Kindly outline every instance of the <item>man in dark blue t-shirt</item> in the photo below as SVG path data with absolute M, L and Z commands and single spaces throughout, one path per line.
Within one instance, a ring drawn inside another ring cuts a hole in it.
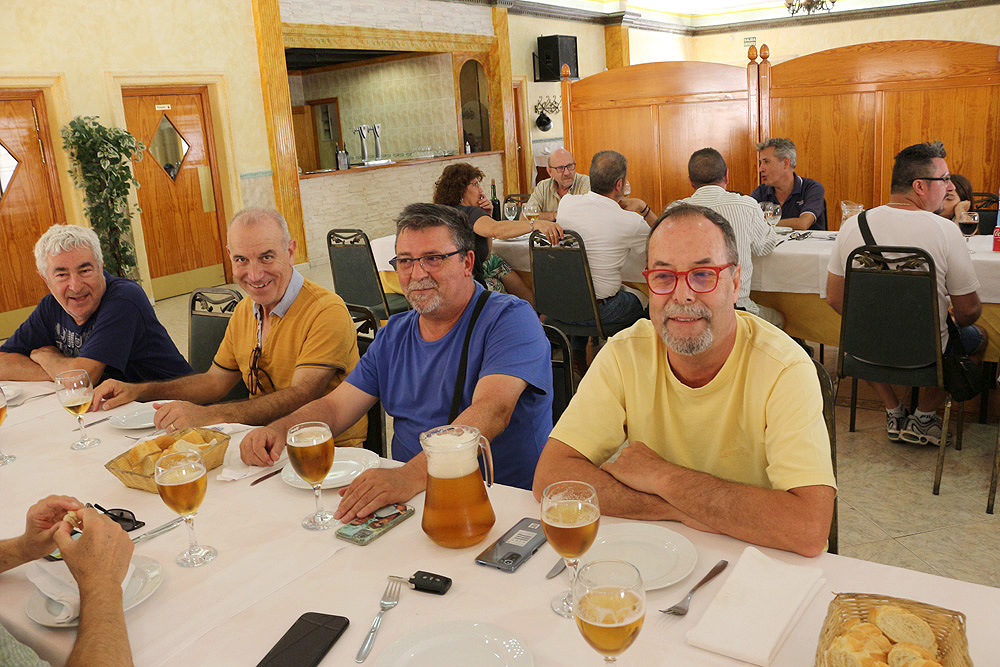
M 192 369 L 156 318 L 153 308 L 141 287 L 133 281 L 115 277 L 104 271 L 99 239 L 92 229 L 70 225 L 54 225 L 44 233 L 35 246 L 36 267 L 50 290 L 26 320 L 0 348 L 0 380 L 49 381 L 64 370 L 86 369 L 95 385 L 104 377 L 131 382 L 166 379 L 193 373 Z
M 771 202 L 781 205 L 781 218 L 779 225 L 798 230 L 827 230 L 827 221 L 824 186 L 817 181 L 802 177 L 795 173 L 797 154 L 795 144 L 788 138 L 771 138 L 756 145 L 759 156 L 758 166 L 762 184 L 753 190 L 751 197 L 759 202 Z
M 280 457 L 288 427 L 306 421 L 324 421 L 335 436 L 359 418 L 379 399 L 394 420 L 393 457 L 407 463 L 399 468 L 366 471 L 345 490 L 335 517 L 346 523 L 390 503 L 405 502 L 427 487 L 427 463 L 418 441 L 419 433 L 450 422 L 477 427 L 491 443 L 496 482 L 530 489 L 536 463 L 552 425 L 552 375 L 549 345 L 536 314 L 528 303 L 509 295 L 490 292 L 471 330 L 467 371 L 462 383 L 458 417 L 448 420 L 463 346 L 479 298 L 486 292 L 471 279 L 475 262 L 473 231 L 455 208 L 430 204 L 413 204 L 404 209 L 397 222 L 396 258 L 392 260 L 412 310 L 392 316 L 346 381 L 329 394 L 264 428 L 249 432 L 241 443 L 241 456 L 247 464 L 270 465 Z

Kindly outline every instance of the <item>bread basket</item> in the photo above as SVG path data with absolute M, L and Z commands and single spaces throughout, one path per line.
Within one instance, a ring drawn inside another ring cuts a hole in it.
M 117 456 L 106 463 L 105 467 L 123 483 L 128 487 L 157 493 L 157 489 L 153 475 L 145 474 L 141 469 L 137 469 L 130 463 L 129 458 L 130 449 Z M 200 428 L 189 428 L 180 430 L 172 434 L 178 438 L 192 431 L 198 432 L 206 442 L 216 441 L 212 444 L 199 449 L 207 471 L 216 468 L 223 463 L 226 451 L 230 440 L 230 436 L 214 429 Z M 133 449 L 145 440 L 139 440 Z
M 827 615 L 820 633 L 815 662 L 816 667 L 827 667 L 825 655 L 832 641 L 843 632 L 845 624 L 853 618 L 866 622 L 872 608 L 882 605 L 894 605 L 909 611 L 927 622 L 934 632 L 939 650 L 937 660 L 945 667 L 972 667 L 973 663 L 969 654 L 966 630 L 966 618 L 963 613 L 912 600 L 881 595 L 858 593 L 840 593 L 830 602 Z

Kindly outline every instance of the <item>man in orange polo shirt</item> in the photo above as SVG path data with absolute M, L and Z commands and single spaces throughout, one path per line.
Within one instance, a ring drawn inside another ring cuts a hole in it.
M 296 242 L 290 238 L 286 222 L 278 212 L 265 209 L 247 209 L 234 216 L 228 230 L 228 246 L 235 281 L 249 295 L 238 304 L 210 370 L 169 381 L 132 384 L 109 380 L 96 388 L 92 410 L 108 409 L 136 400 L 174 399 L 169 403 L 157 405 L 155 426 L 169 430 L 225 422 L 264 425 L 335 389 L 359 361 L 355 329 L 342 298 L 305 278 L 293 267 Z M 365 438 L 366 422 L 364 418 L 345 432 L 337 445 L 360 445 Z M 217 404 L 242 378 L 251 392 L 249 400 Z

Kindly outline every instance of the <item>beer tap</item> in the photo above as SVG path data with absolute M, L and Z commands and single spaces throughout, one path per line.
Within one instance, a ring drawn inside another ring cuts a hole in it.
M 375 150 L 376 152 L 375 161 L 379 162 L 383 160 L 382 148 L 380 140 L 381 128 L 381 123 L 376 123 L 371 126 L 372 135 L 373 133 L 375 140 Z
M 354 132 L 359 134 L 361 143 L 362 155 L 362 162 L 363 164 L 368 162 L 367 135 L 369 131 L 369 125 L 363 124 L 353 130 Z

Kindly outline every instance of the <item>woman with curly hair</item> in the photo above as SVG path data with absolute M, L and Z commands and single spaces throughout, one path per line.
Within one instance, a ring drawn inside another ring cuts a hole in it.
M 490 253 L 491 239 L 496 238 L 505 239 L 521 236 L 537 229 L 542 232 L 555 244 L 562 235 L 562 228 L 554 222 L 540 220 L 533 222 L 527 220 L 497 221 L 492 218 L 492 206 L 480 185 L 484 175 L 482 171 L 467 163 L 455 163 L 446 167 L 435 185 L 433 203 L 456 207 L 465 215 L 477 236 L 476 254 L 478 269 L 476 277 L 492 291 L 505 291 L 533 304 L 533 295 L 524 282 L 503 259 Z

